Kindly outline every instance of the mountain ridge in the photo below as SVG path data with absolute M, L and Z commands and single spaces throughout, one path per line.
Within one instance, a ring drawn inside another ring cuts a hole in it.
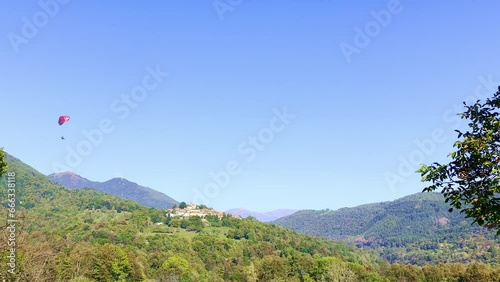
M 158 209 L 168 209 L 180 203 L 178 201 L 165 194 L 151 188 L 143 186 L 123 178 L 113 178 L 103 182 L 96 181 L 92 181 L 73 172 L 67 171 L 65 172 L 48 174 L 47 176 L 57 183 L 62 185 L 67 188 L 74 189 L 91 188 L 112 195 L 131 200 L 145 206 Z

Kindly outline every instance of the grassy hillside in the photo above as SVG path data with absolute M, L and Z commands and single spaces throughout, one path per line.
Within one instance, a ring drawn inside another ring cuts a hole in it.
M 449 206 L 444 201 L 444 197 L 437 193 L 418 193 L 390 202 L 377 203 L 336 210 L 323 210 L 319 211 L 309 210 L 300 211 L 292 215 L 277 220 L 272 223 L 306 234 L 344 241 L 362 248 L 370 248 L 376 250 L 384 258 L 392 262 L 407 262 L 417 264 L 447 262 L 464 262 L 479 260 L 491 263 L 500 263 L 500 238 L 491 231 L 471 224 L 472 220 L 465 219 L 463 214 L 455 211 L 448 213 Z

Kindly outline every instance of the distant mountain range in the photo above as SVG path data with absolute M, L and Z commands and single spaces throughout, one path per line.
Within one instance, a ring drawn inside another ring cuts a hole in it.
M 234 208 L 236 209 L 231 209 L 226 211 L 226 213 L 228 213 L 232 215 L 238 215 L 244 218 L 251 216 L 255 217 L 258 220 L 262 222 L 269 222 L 292 214 L 300 210 L 290 209 L 278 209 L 273 211 L 262 213 L 239 208 Z
M 392 262 L 401 262 L 417 264 L 423 264 L 428 261 L 451 262 L 464 262 L 471 259 L 479 260 L 486 258 L 497 263 L 500 262 L 500 236 L 495 235 L 495 232 L 475 225 L 471 225 L 472 221 L 458 211 L 448 212 L 449 206 L 442 195 L 438 193 L 418 193 L 388 202 L 367 204 L 351 208 L 344 208 L 337 210 L 303 210 L 276 220 L 271 223 L 305 234 L 343 241 L 364 248 L 374 249 L 384 258 Z
M 131 200 L 148 207 L 159 209 L 168 209 L 179 204 L 179 202 L 168 196 L 162 193 L 147 187 L 142 186 L 123 178 L 116 178 L 103 182 L 91 181 L 72 172 L 63 172 L 61 173 L 55 173 L 48 175 L 49 178 L 62 185 L 67 188 L 77 189 L 86 188 L 91 188 L 112 195 Z

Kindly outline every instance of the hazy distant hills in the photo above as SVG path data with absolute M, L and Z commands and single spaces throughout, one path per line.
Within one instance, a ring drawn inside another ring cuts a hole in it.
M 298 211 L 299 210 L 289 209 L 278 209 L 273 211 L 262 213 L 239 208 L 234 208 L 236 209 L 231 209 L 225 212 L 234 215 L 238 215 L 244 218 L 251 216 L 255 217 L 258 220 L 262 222 L 269 222 L 292 214 Z
M 477 259 L 486 259 L 500 262 L 500 237 L 496 236 L 494 232 L 475 225 L 471 225 L 472 221 L 457 211 L 449 213 L 449 204 L 445 203 L 443 195 L 436 193 L 417 193 L 389 202 L 373 203 L 350 208 L 344 208 L 337 210 L 303 210 L 276 220 L 271 223 L 305 234 L 318 236 L 330 239 L 341 240 L 361 247 L 374 249 L 391 262 L 399 261 L 422 264 L 428 261 L 466 261 L 472 259 L 471 254 Z
M 105 193 L 134 201 L 145 206 L 160 209 L 168 209 L 179 204 L 179 202 L 168 196 L 162 193 L 147 187 L 141 186 L 136 183 L 127 180 L 123 178 L 116 178 L 103 182 L 91 181 L 72 172 L 63 172 L 61 173 L 55 173 L 48 175 L 49 178 L 62 185 L 68 188 L 78 189 L 85 188 L 92 188 Z

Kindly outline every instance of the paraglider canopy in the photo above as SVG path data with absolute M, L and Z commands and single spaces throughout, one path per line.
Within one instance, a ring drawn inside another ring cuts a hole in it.
M 70 117 L 68 116 L 60 116 L 58 120 L 59 125 L 61 125 L 66 122 L 70 120 Z

